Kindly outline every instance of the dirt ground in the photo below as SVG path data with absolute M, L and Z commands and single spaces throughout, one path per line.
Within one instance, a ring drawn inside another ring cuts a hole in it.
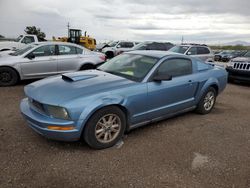
M 0 88 L 0 157 L 1 161 L 0 170 L 0 187 L 96 187 L 160 187 L 181 188 L 185 187 L 196 188 L 211 187 L 250 188 L 250 85 L 228 84 L 226 90 L 219 96 L 214 110 L 210 114 L 203 116 L 192 112 L 164 121 L 139 128 L 127 134 L 120 144 L 112 148 L 104 150 L 92 150 L 84 143 L 79 142 L 73 143 L 67 143 L 51 141 L 40 136 L 29 128 L 19 112 L 19 102 L 24 97 L 23 88 L 26 82 L 14 87 Z

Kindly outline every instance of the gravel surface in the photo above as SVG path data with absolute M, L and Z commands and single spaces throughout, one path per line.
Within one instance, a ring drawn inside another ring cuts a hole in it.
M 68 143 L 50 141 L 38 135 L 27 126 L 19 111 L 19 103 L 24 96 L 23 89 L 26 82 L 14 87 L 0 88 L 0 104 L 1 108 L 0 119 L 0 187 L 96 187 L 166 187 L 185 187 L 196 188 L 211 187 L 250 188 L 250 85 L 243 85 L 229 84 L 223 94 L 218 97 L 214 110 L 208 115 L 198 115 L 192 112 L 171 119 L 148 125 L 130 132 L 113 148 L 102 150 L 92 150 L 82 142 Z

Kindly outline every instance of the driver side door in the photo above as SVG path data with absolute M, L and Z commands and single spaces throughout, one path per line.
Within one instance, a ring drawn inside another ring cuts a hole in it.
M 24 60 L 20 65 L 23 76 L 27 78 L 40 78 L 52 75 L 57 74 L 57 56 L 55 52 L 55 45 L 45 45 L 37 48 L 24 57 Z M 32 58 L 28 58 L 32 56 L 34 57 Z
M 198 86 L 198 81 L 197 83 L 194 73 L 193 75 L 192 60 L 185 58 L 171 58 L 173 59 L 168 59 L 163 62 L 158 68 L 155 73 L 155 75 L 159 74 L 165 74 L 173 77 L 171 80 L 153 81 L 148 82 L 148 95 L 149 111 L 150 113 L 148 117 L 151 119 L 159 118 L 168 114 L 177 112 L 193 106 L 194 104 L 194 99 L 196 91 Z

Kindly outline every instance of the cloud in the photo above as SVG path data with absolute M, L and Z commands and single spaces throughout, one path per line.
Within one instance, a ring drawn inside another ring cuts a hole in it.
M 214 43 L 222 41 L 239 40 L 250 40 L 249 36 L 250 24 L 249 20 L 250 16 L 250 1 L 246 0 L 241 0 L 237 1 L 233 0 L 204 1 L 198 0 L 115 0 L 94 0 L 84 3 L 80 0 L 74 0 L 73 4 L 71 0 L 24 0 L 20 1 L 10 0 L 0 0 L 0 25 L 1 23 L 0 34 L 7 36 L 12 36 L 22 34 L 26 26 L 30 25 L 34 25 L 41 28 L 46 34 L 49 40 L 53 36 L 67 36 L 67 23 L 70 22 L 71 27 L 81 29 L 97 39 L 97 41 L 110 40 L 166 40 L 174 42 L 178 42 L 182 36 L 189 40 L 200 41 L 206 41 L 210 43 Z
M 39 6 L 32 8 L 32 9 L 31 11 L 35 13 L 40 14 L 51 16 L 60 16 L 62 15 L 59 11 L 58 9 L 45 6 Z

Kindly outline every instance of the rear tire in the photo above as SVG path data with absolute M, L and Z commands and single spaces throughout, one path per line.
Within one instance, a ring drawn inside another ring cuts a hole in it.
M 114 53 L 111 51 L 109 51 L 105 53 L 106 57 L 109 59 L 113 58 L 114 57 Z
M 196 112 L 200 114 L 206 114 L 210 113 L 214 106 L 215 105 L 217 92 L 216 91 L 213 87 L 209 87 L 205 93 L 204 93 L 199 102 L 197 107 Z
M 91 148 L 98 149 L 102 149 L 111 147 L 117 143 L 122 137 L 124 133 L 126 125 L 126 120 L 125 115 L 122 110 L 115 106 L 108 106 L 110 107 L 105 107 L 101 109 L 94 113 L 87 123 L 84 130 L 83 137 L 85 141 Z
M 11 68 L 5 67 L 1 67 L 0 70 L 0 86 L 11 86 L 16 85 L 19 80 L 19 77 L 16 71 Z

